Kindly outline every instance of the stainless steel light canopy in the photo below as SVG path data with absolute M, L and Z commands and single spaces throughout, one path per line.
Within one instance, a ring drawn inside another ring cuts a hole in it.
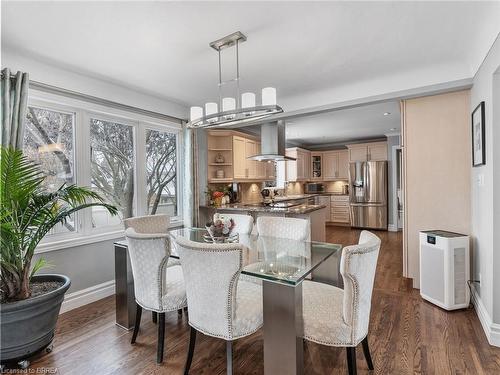
M 256 105 L 255 100 L 255 95 L 252 93 L 240 93 L 239 48 L 239 44 L 247 40 L 246 36 L 242 33 L 238 31 L 210 43 L 210 47 L 214 49 L 218 52 L 219 78 L 218 89 L 219 87 L 219 98 L 218 103 L 212 102 L 205 104 L 205 112 L 201 106 L 193 106 L 190 110 L 190 121 L 185 125 L 189 128 L 204 128 L 227 127 L 235 126 L 242 123 L 258 120 L 283 112 L 282 108 L 276 104 L 276 89 L 272 87 L 267 87 L 262 89 L 262 101 L 261 105 Z M 222 81 L 221 50 L 231 47 L 235 47 L 236 57 L 236 77 L 226 81 Z M 236 97 L 222 97 L 222 87 L 229 83 L 236 83 Z

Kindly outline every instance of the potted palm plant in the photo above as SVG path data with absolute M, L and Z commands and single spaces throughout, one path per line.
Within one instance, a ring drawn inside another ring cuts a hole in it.
M 70 285 L 70 280 L 67 276 L 51 274 L 37 275 L 38 271 L 47 264 L 42 258 L 33 263 L 35 249 L 44 236 L 58 223 L 65 223 L 71 215 L 82 209 L 95 206 L 103 206 L 113 215 L 117 214 L 116 208 L 103 202 L 102 198 L 90 189 L 73 185 L 64 185 L 54 192 L 47 192 L 42 185 L 45 177 L 37 165 L 24 156 L 22 151 L 1 147 L 0 172 L 1 177 L 0 190 L 0 247 L 0 327 L 1 333 L 0 360 L 2 364 L 23 361 L 46 348 L 51 344 L 61 304 Z

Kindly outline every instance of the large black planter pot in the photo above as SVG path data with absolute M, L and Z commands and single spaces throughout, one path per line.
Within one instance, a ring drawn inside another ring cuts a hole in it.
M 46 294 L 25 300 L 9 303 L 1 304 L 0 328 L 1 332 L 0 359 L 1 363 L 17 362 L 28 358 L 46 348 L 53 340 L 55 328 L 63 299 L 65 293 L 70 286 L 70 280 L 67 276 L 52 274 L 34 276 L 32 281 L 58 281 L 64 283 L 61 287 Z

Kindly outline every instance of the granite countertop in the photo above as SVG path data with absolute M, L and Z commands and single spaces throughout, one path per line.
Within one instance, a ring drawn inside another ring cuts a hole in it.
M 201 206 L 199 207 L 206 208 L 224 210 L 240 211 L 251 212 L 263 212 L 293 214 L 306 214 L 326 207 L 325 205 L 305 204 L 295 206 L 291 207 L 282 207 L 260 206 L 250 205 L 238 203 L 218 207 L 210 206 Z
M 316 197 L 317 196 L 329 196 L 333 195 L 344 196 L 348 196 L 348 194 L 344 194 L 335 192 L 324 192 L 320 193 L 314 193 L 298 195 L 286 196 L 279 196 L 275 197 L 274 201 L 288 201 L 299 200 Z

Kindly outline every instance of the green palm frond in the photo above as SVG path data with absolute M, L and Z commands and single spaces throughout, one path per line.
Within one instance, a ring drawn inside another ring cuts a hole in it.
M 41 258 L 31 267 L 32 257 L 37 246 L 43 238 L 55 225 L 66 222 L 71 215 L 80 210 L 90 207 L 100 206 L 106 208 L 111 215 L 115 215 L 119 212 L 116 207 L 105 203 L 100 195 L 88 188 L 74 185 L 63 185 L 54 192 L 44 191 L 43 184 L 45 178 L 38 165 L 26 158 L 21 151 L 2 147 L 0 155 L 0 239 L 1 253 L 0 266 L 1 288 L 3 292 L 8 291 L 8 297 L 12 299 L 18 299 L 23 278 L 26 274 L 30 277 L 47 264 Z

